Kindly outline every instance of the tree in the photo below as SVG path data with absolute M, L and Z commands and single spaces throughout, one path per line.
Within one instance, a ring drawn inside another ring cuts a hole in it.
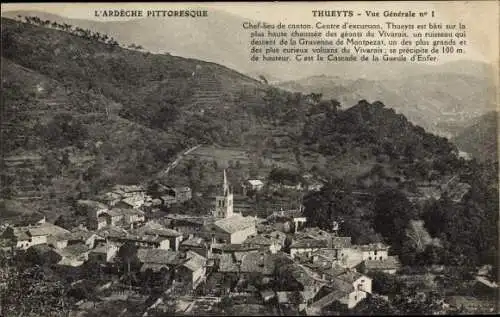
M 400 292 L 403 285 L 398 279 L 397 276 L 378 271 L 368 273 L 368 275 L 372 278 L 372 288 L 373 292 L 383 295 L 388 295 L 395 294 Z
M 258 76 L 261 81 L 266 84 L 268 84 L 268 80 L 262 75 L 260 75 Z
M 121 259 L 122 263 L 126 263 L 126 274 L 125 276 L 129 279 L 130 283 L 130 288 L 131 286 L 131 264 L 133 261 L 137 261 L 137 252 L 138 248 L 137 247 L 134 243 L 127 241 L 126 243 L 122 245 L 118 251 L 118 257 Z
M 375 295 L 370 295 L 364 299 L 354 307 L 350 314 L 355 315 L 395 315 L 395 310 L 391 303 L 383 298 L 379 296 Z
M 234 305 L 234 301 L 230 296 L 226 295 L 222 297 L 220 301 L 219 306 L 223 311 L 225 311 L 229 309 Z
M 398 190 L 391 189 L 380 193 L 375 200 L 374 209 L 374 226 L 375 230 L 387 238 L 395 252 L 399 252 L 403 239 L 405 236 L 405 230 L 410 220 L 417 219 L 417 215 L 416 210 L 403 193 Z

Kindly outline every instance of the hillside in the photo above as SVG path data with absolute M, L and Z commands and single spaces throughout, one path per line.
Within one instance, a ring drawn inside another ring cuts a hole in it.
M 178 152 L 199 142 L 242 142 L 233 138 L 234 129 L 242 129 L 241 120 L 246 120 L 236 103 L 242 94 L 261 100 L 260 90 L 265 88 L 257 81 L 219 65 L 167 55 L 158 55 L 125 49 L 55 30 L 17 22 L 2 18 L 2 79 L 3 83 L 2 154 L 5 158 L 2 170 L 3 195 L 21 198 L 41 209 L 51 206 L 56 211 L 56 204 L 66 209 L 69 198 L 76 199 L 75 195 L 90 195 L 113 183 L 134 183 L 147 179 L 167 165 Z M 231 116 L 218 116 L 226 110 Z M 254 102 L 258 107 L 263 102 Z
M 288 92 L 265 84 L 220 65 L 163 54 L 156 54 L 128 49 L 54 29 L 2 19 L 2 76 L 6 93 L 2 95 L 7 125 L 3 131 L 6 168 L 4 174 L 5 194 L 28 200 L 38 199 L 52 207 L 56 199 L 62 208 L 75 198 L 92 195 L 112 184 L 144 182 L 158 174 L 182 151 L 196 144 L 203 144 L 234 148 L 251 154 L 248 162 L 238 161 L 248 170 L 258 168 L 269 171 L 274 166 L 314 173 L 326 178 L 343 178 L 354 183 L 382 164 L 389 174 L 404 180 L 426 180 L 433 172 L 443 175 L 453 172 L 453 166 L 443 168 L 439 165 L 454 159 L 455 148 L 445 140 L 429 134 L 389 108 L 389 104 L 361 102 L 346 110 L 341 110 L 327 98 L 320 100 L 316 96 Z M 196 166 L 196 161 L 181 162 L 175 176 L 195 185 L 197 168 L 206 170 L 205 180 L 212 183 L 217 169 Z M 352 82 L 361 90 L 352 91 L 354 98 L 364 99 L 362 95 L 379 90 L 364 79 Z M 215 160 L 215 149 L 208 154 Z M 346 94 L 340 89 L 335 95 Z
M 498 112 L 493 111 L 473 120 L 471 124 L 463 130 L 455 137 L 451 141 L 456 144 L 459 149 L 470 154 L 475 158 L 482 161 L 487 160 L 498 161 Z
M 349 107 L 359 100 L 364 99 L 371 101 L 381 100 L 389 107 L 404 115 L 414 123 L 423 127 L 429 131 L 449 138 L 455 136 L 471 119 L 479 116 L 495 108 L 495 98 L 493 82 L 488 79 L 464 74 L 453 73 L 447 68 L 444 73 L 431 73 L 419 75 L 414 74 L 405 76 L 397 80 L 385 80 L 377 81 L 364 79 L 348 80 L 334 76 L 315 76 L 293 81 L 279 83 L 278 86 L 284 89 L 306 93 L 320 93 L 327 98 L 335 98 L 345 107 Z
M 242 16 L 234 15 L 221 10 L 210 9 L 210 19 L 192 19 L 188 25 L 183 21 L 178 19 L 140 19 L 128 21 L 96 21 L 77 19 L 73 19 L 38 11 L 3 11 L 1 16 L 15 19 L 19 16 L 37 16 L 44 20 L 56 21 L 73 25 L 107 34 L 126 46 L 133 43 L 142 46 L 147 50 L 154 53 L 169 53 L 180 56 L 193 58 L 225 65 L 246 74 L 269 76 L 269 82 L 274 81 L 275 77 L 287 80 L 293 80 L 305 76 L 312 76 L 323 73 L 329 75 L 342 74 L 342 77 L 351 80 L 362 78 L 369 80 L 398 80 L 402 74 L 418 75 L 447 72 L 485 78 L 495 77 L 499 70 L 491 70 L 490 66 L 480 62 L 470 61 L 451 62 L 438 65 L 428 65 L 420 63 L 341 63 L 315 63 L 309 64 L 305 68 L 300 62 L 294 63 L 255 63 L 250 61 L 248 54 L 249 31 L 242 29 L 242 22 L 247 21 L 256 22 Z M 264 21 L 270 23 L 275 21 Z

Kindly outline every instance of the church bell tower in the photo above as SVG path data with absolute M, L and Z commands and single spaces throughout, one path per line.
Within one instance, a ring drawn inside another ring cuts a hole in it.
M 214 212 L 213 216 L 217 218 L 228 218 L 233 216 L 233 195 L 232 190 L 230 187 L 227 178 L 226 171 L 224 168 L 223 177 L 223 185 L 216 197 L 216 203 Z

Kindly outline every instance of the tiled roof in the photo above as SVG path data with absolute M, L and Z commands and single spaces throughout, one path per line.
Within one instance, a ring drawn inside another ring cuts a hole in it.
M 261 245 L 253 244 L 248 244 L 244 243 L 246 244 L 219 244 L 215 245 L 215 244 L 212 245 L 214 249 L 219 249 L 223 251 L 224 252 L 243 252 L 257 250 L 263 249 Z
M 299 240 L 294 240 L 291 245 L 290 248 L 326 248 L 327 246 L 327 242 L 326 240 L 306 239 L 301 239 Z
M 182 265 L 192 271 L 195 271 L 203 267 L 206 263 L 206 258 L 196 253 L 197 252 L 188 251 L 185 256 L 189 259 Z
M 310 268 L 316 272 L 327 275 L 331 278 L 336 277 L 346 272 L 346 269 L 336 263 L 325 263 L 324 265 L 317 263 L 316 264 L 312 264 L 306 265 Z
M 253 186 L 258 186 L 263 185 L 263 182 L 260 180 L 248 180 L 248 184 L 249 183 Z
M 79 244 L 75 244 L 69 245 L 60 251 L 60 252 L 63 256 L 73 258 L 77 258 L 89 251 L 89 250 L 88 246 L 82 243 L 77 243 Z
M 28 228 L 28 231 L 31 236 L 45 236 L 43 235 L 50 236 L 59 237 L 67 235 L 69 231 L 61 227 L 54 225 L 50 223 L 44 223 L 38 226 Z
M 397 256 L 390 256 L 386 259 L 382 260 L 366 260 L 364 261 L 364 265 L 366 269 L 379 270 L 398 269 L 402 266 Z
M 78 206 L 80 206 L 93 209 L 95 210 L 102 209 L 107 209 L 107 206 L 104 204 L 96 201 L 88 200 L 78 200 L 77 203 Z
M 105 245 L 101 245 L 91 250 L 90 253 L 98 253 L 103 254 L 107 253 L 108 248 L 109 247 Z
M 244 217 L 237 214 L 229 218 L 218 220 L 214 223 L 215 226 L 228 233 L 234 233 L 239 231 L 244 230 L 250 227 L 255 226 L 255 219 L 252 217 Z
M 256 272 L 261 273 L 264 275 L 272 275 L 275 269 L 275 264 L 276 258 L 271 254 L 267 252 L 251 252 L 242 257 L 241 264 L 241 272 Z
M 352 283 L 364 276 L 364 275 L 358 272 L 352 270 L 348 270 L 346 271 L 345 271 L 341 274 L 336 276 L 336 279 L 343 281 L 347 283 L 352 286 Z
M 352 248 L 357 249 L 363 251 L 388 250 L 390 247 L 382 243 L 371 243 L 373 244 L 359 245 L 352 246 Z
M 201 247 L 205 246 L 204 239 L 199 237 L 193 237 L 191 238 L 186 240 L 181 243 L 182 246 Z
M 250 237 L 243 243 L 248 244 L 252 244 L 263 245 L 268 246 L 272 244 L 283 244 L 286 238 L 287 237 L 285 233 L 278 231 L 274 231 L 272 232 L 259 234 L 253 237 Z
M 346 298 L 349 294 L 340 289 L 336 289 L 312 304 L 311 305 L 312 308 L 318 309 L 322 309 L 327 307 L 336 301 L 346 302 Z
M 141 192 L 146 190 L 141 186 L 135 185 L 114 185 L 112 191 L 117 192 L 117 191 L 120 192 L 120 191 L 125 193 L 136 192 Z
M 313 252 L 312 255 L 321 257 L 325 259 L 331 260 L 335 260 L 337 257 L 337 251 L 336 249 L 332 249 L 329 248 L 325 249 L 321 249 Z
M 238 266 L 235 261 L 232 255 L 227 253 L 224 253 L 219 255 L 218 254 L 217 258 L 219 262 L 219 272 L 223 272 L 227 273 L 234 272 L 238 272 Z
M 144 234 L 151 235 L 156 235 L 162 237 L 177 237 L 182 236 L 182 233 L 172 229 L 164 228 L 166 229 L 151 229 L 145 230 Z
M 324 230 L 315 227 L 313 228 L 304 228 L 306 229 L 302 232 L 300 233 L 311 238 L 319 240 L 327 240 L 332 238 L 332 234 Z
M 27 232 L 26 228 L 22 228 L 14 227 L 13 230 L 13 234 L 17 240 L 18 241 L 25 241 L 30 239 L 30 237 Z
M 117 227 L 107 227 L 96 231 L 96 234 L 105 238 L 109 237 L 120 238 L 125 238 L 128 234 L 129 233 L 125 230 L 121 228 Z
M 137 250 L 137 256 L 139 260 L 143 263 L 153 264 L 157 264 L 174 265 L 182 263 L 184 261 L 180 261 L 180 256 L 178 252 L 169 250 L 155 249 L 147 249 L 141 248 Z

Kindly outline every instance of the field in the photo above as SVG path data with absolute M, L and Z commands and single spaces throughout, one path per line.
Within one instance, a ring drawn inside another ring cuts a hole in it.
M 202 161 L 216 161 L 218 166 L 222 168 L 226 168 L 233 164 L 237 164 L 237 162 L 243 166 L 248 165 L 252 163 L 249 153 L 243 149 L 222 147 L 210 146 L 202 146 L 197 149 L 186 155 L 186 159 L 194 158 L 194 159 Z

